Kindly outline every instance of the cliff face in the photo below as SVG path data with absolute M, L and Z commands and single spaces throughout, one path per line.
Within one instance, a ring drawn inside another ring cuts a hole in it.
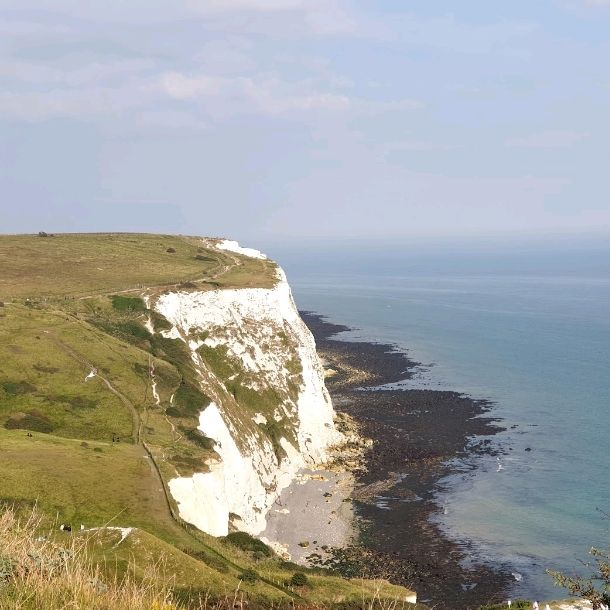
M 302 466 L 325 462 L 329 447 L 342 439 L 334 426 L 332 405 L 324 383 L 322 366 L 317 356 L 313 337 L 299 316 L 283 271 L 278 268 L 276 285 L 272 288 L 249 288 L 167 293 L 159 297 L 153 307 L 174 326 L 165 335 L 186 341 L 199 374 L 201 387 L 212 402 L 200 412 L 198 429 L 213 442 L 217 457 L 208 460 L 207 471 L 169 480 L 169 488 L 178 505 L 182 518 L 214 536 L 227 535 L 230 521 L 240 529 L 255 535 L 265 530 L 267 512 L 280 493 L 292 480 Z M 259 252 L 226 241 L 216 244 L 217 248 L 244 256 L 263 257 Z

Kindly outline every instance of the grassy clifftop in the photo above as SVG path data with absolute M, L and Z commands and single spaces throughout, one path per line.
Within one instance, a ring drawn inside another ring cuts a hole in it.
M 211 538 L 180 521 L 166 486 L 168 478 L 203 470 L 215 447 L 197 431 L 197 414 L 207 404 L 184 342 L 161 335 L 168 321 L 148 309 L 143 298 L 170 290 L 204 290 L 240 287 L 272 287 L 276 280 L 276 264 L 215 249 L 215 241 L 191 237 L 125 234 L 57 235 L 52 236 L 0 236 L 0 507 L 9 507 L 8 515 L 28 515 L 36 506 L 41 522 L 27 534 L 33 546 L 40 534 L 65 548 L 84 535 L 88 541 L 87 562 L 102 566 L 100 576 L 106 582 L 129 575 L 137 584 L 146 581 L 147 566 L 161 558 L 166 568 L 157 574 L 180 605 L 197 607 L 195 598 L 224 599 L 238 588 L 253 603 L 264 607 L 296 603 L 301 605 L 346 603 L 357 606 L 374 599 L 403 600 L 407 590 L 384 583 L 347 581 L 323 572 L 310 572 L 308 585 L 295 588 L 287 585 L 297 568 L 245 542 Z M 0 548 L 0 564 L 13 566 L 0 581 L 0 608 L 19 608 L 8 597 L 16 592 L 1 581 L 17 583 L 19 562 Z M 137 528 L 120 543 L 112 535 L 90 538 L 80 532 L 81 525 L 87 530 L 109 526 Z M 211 369 L 219 369 L 218 354 L 201 353 Z M 58 533 L 57 523 L 70 523 L 73 533 Z
M 225 287 L 257 286 L 266 287 L 274 284 L 273 263 L 218 250 L 208 246 L 201 238 L 181 236 L 138 234 L 59 234 L 45 237 L 30 235 L 0 236 L 0 299 L 78 296 L 139 289 L 143 287 L 176 285 L 189 282 L 205 285 Z

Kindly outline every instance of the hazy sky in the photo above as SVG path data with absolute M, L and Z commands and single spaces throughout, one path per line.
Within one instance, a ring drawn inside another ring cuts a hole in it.
M 276 238 L 441 235 L 588 231 L 610 229 L 610 0 L 4 0 L 0 0 L 0 232 L 132 230 L 227 235 L 251 242 Z

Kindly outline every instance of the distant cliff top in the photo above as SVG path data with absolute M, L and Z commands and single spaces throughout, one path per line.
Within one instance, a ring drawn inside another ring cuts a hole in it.
M 234 242 L 213 238 L 129 233 L 52 234 L 41 233 L 37 235 L 0 235 L 0 299 L 70 296 L 84 296 L 153 287 L 215 288 L 244 287 L 272 287 L 276 281 L 275 264 L 251 250 L 239 248 Z

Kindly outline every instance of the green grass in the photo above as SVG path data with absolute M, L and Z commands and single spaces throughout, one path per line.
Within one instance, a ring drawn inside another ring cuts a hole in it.
M 190 282 L 196 285 L 208 283 L 208 287 L 249 286 L 271 287 L 275 282 L 273 263 L 222 252 L 202 245 L 200 238 L 166 235 L 101 233 L 97 234 L 59 234 L 45 239 L 34 235 L 0 235 L 0 302 L 15 299 L 61 298 L 139 289 L 146 287 L 176 285 Z M 176 252 L 168 253 L 168 248 L 173 248 Z
M 213 373 L 203 386 L 185 342 L 160 335 L 172 325 L 162 316 L 147 309 L 144 295 L 152 297 L 176 285 L 185 290 L 246 286 L 269 287 L 275 283 L 275 264 L 206 248 L 199 239 L 178 236 L 97 234 L 48 237 L 0 236 L 0 329 L 0 504 L 13 504 L 24 510 L 36 504 L 45 516 L 45 525 L 61 522 L 95 528 L 106 524 L 137 527 L 138 532 L 117 546 L 116 540 L 91 540 L 92 557 L 107 569 L 142 576 L 150 563 L 163 555 L 170 585 L 185 603 L 203 593 L 222 598 L 239 587 L 254 601 L 266 607 L 295 601 L 337 603 L 378 595 L 375 585 L 365 581 L 354 583 L 316 571 L 307 571 L 308 586 L 298 593 L 285 586 L 296 570 L 271 554 L 263 543 L 244 534 L 232 534 L 225 540 L 214 539 L 175 519 L 176 503 L 163 492 L 167 479 L 206 471 L 206 460 L 214 454 L 215 443 L 197 430 L 199 414 L 210 403 L 207 390 L 229 402 L 239 424 L 269 436 L 280 456 L 279 439 L 291 439 L 292 422 L 273 420 L 275 410 L 298 385 L 281 394 L 272 388 L 250 389 L 257 380 L 248 376 L 223 348 L 201 348 L 199 353 Z M 401 600 L 406 591 L 383 584 L 384 596 Z M 264 413 L 270 423 L 258 426 L 251 421 L 254 413 Z M 287 364 L 294 378 L 301 374 L 297 359 Z M 151 373 L 154 369 L 159 405 L 151 393 Z M 259 575 L 240 584 L 240 574 Z
M 162 497 L 158 492 L 159 484 L 153 475 L 149 461 L 139 447 L 125 443 L 104 443 L 88 441 L 85 447 L 76 439 L 67 439 L 34 432 L 29 438 L 20 430 L 0 430 L 0 489 L 4 501 L 21 503 L 35 502 L 45 514 L 58 518 L 60 522 L 73 524 L 77 529 L 82 523 L 89 527 L 111 522 L 116 525 L 132 525 L 167 534 L 176 530 Z
M 119 399 L 106 388 L 98 377 L 85 381 L 90 369 L 85 362 L 94 363 L 104 374 L 113 378 L 137 401 L 146 390 L 146 381 L 127 367 L 126 363 L 147 362 L 136 351 L 107 336 L 101 336 L 95 330 L 57 312 L 31 309 L 15 305 L 5 308 L 5 316 L 0 327 L 0 424 L 5 424 L 13 414 L 37 411 L 49 419 L 54 434 L 87 440 L 109 440 L 114 432 L 127 439 L 132 435 L 132 419 Z M 76 349 L 84 361 L 80 361 L 66 349 Z

